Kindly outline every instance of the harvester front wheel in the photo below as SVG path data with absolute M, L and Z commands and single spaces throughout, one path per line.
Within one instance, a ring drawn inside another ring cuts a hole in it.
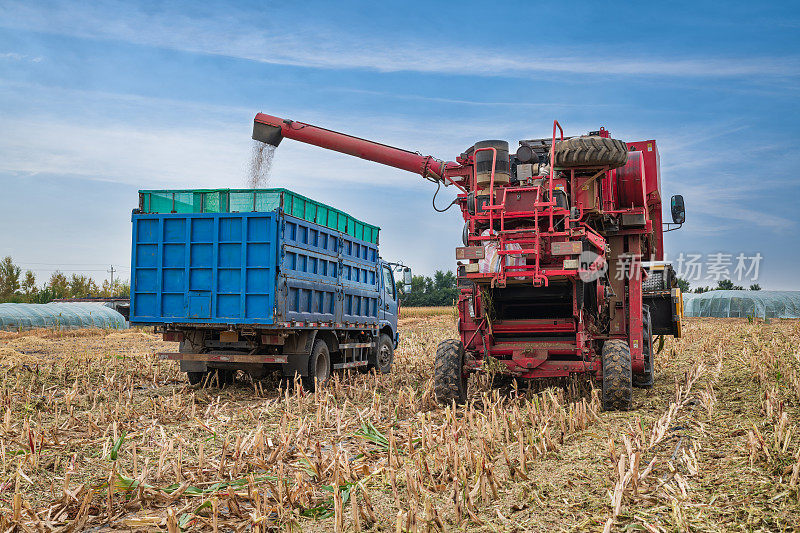
M 464 373 L 464 366 L 465 352 L 461 341 L 456 339 L 448 339 L 443 341 L 438 345 L 435 362 L 435 394 L 438 401 L 442 403 L 449 403 L 455 400 L 459 405 L 467 402 L 467 379 Z
M 558 142 L 555 147 L 554 151 L 556 166 L 561 167 L 594 166 L 608 166 L 615 168 L 622 166 L 627 162 L 628 149 L 626 144 L 620 140 L 595 136 L 575 137 Z
M 630 350 L 627 342 L 619 339 L 612 339 L 605 342 L 602 349 L 602 401 L 604 410 L 630 410 L 632 406 L 632 367 Z

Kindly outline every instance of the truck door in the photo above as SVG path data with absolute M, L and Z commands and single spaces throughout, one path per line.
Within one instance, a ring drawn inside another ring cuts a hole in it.
M 382 264 L 381 268 L 382 272 L 381 310 L 380 317 L 382 323 L 388 323 L 391 327 L 393 332 L 396 332 L 397 326 L 397 317 L 398 309 L 397 292 L 392 271 L 388 265 Z

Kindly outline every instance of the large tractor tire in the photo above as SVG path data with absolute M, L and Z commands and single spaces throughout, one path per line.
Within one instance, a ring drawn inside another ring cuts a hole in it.
M 465 353 L 461 341 L 456 339 L 448 339 L 443 341 L 438 345 L 435 362 L 435 394 L 438 401 L 442 403 L 449 403 L 453 401 L 459 404 L 467 403 L 467 379 L 464 373 L 464 365 Z
M 309 369 L 308 376 L 302 378 L 304 388 L 311 391 L 315 390 L 316 385 L 324 386 L 330 378 L 331 374 L 331 359 L 329 350 L 327 344 L 322 339 L 317 339 L 314 343 L 311 355 L 309 358 Z
M 391 337 L 385 333 L 380 335 L 380 336 L 373 352 L 368 359 L 369 362 L 368 369 L 375 368 L 380 374 L 390 374 L 393 361 L 393 356 L 394 344 Z
M 602 402 L 604 410 L 630 410 L 632 406 L 632 367 L 630 351 L 627 341 L 612 339 L 605 341 L 602 350 Z
M 615 168 L 622 166 L 627 162 L 628 147 L 623 141 L 595 136 L 575 137 L 557 143 L 554 151 L 556 167 L 600 166 L 608 166 Z
M 639 388 L 652 388 L 654 381 L 654 355 L 651 317 L 648 306 L 643 306 L 643 341 L 642 346 L 644 362 L 644 373 L 633 375 L 633 386 Z

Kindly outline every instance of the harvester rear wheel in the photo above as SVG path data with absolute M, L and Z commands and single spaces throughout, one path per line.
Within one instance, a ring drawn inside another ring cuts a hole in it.
M 459 405 L 467 402 L 467 379 L 464 373 L 464 366 L 465 352 L 461 341 L 456 339 L 448 339 L 443 341 L 438 345 L 435 362 L 435 394 L 438 401 L 444 403 L 449 403 L 455 400 Z
M 643 343 L 642 343 L 644 363 L 644 372 L 633 376 L 633 385 L 638 388 L 652 388 L 654 381 L 653 341 L 651 317 L 648 307 L 644 305 L 643 310 Z
M 630 350 L 627 342 L 619 339 L 612 339 L 605 342 L 602 349 L 602 401 L 604 410 L 630 410 L 632 406 L 632 368 Z
M 557 143 L 554 151 L 556 166 L 561 167 L 594 166 L 608 166 L 615 168 L 622 166 L 627 162 L 628 149 L 626 144 L 620 140 L 595 136 L 575 137 Z

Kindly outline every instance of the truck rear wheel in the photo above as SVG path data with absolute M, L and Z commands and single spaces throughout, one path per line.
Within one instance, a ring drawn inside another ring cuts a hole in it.
M 191 385 L 195 385 L 199 384 L 203 382 L 208 372 L 186 372 L 187 378 Z
M 651 316 L 648 308 L 644 305 L 643 310 L 643 341 L 642 345 L 644 364 L 644 370 L 642 374 L 633 375 L 633 386 L 639 388 L 652 388 L 654 381 L 654 363 L 652 333 L 652 325 Z
M 326 384 L 330 377 L 331 373 L 331 362 L 330 353 L 327 344 L 322 339 L 317 339 L 314 344 L 311 355 L 309 358 L 309 371 L 307 377 L 302 378 L 304 388 L 314 391 L 316 384 L 322 385 Z
M 375 369 L 382 374 L 388 374 L 391 372 L 391 368 L 393 361 L 393 356 L 394 344 L 390 336 L 386 334 L 381 334 L 376 345 L 373 353 L 369 359 L 369 367 Z
M 606 340 L 602 349 L 602 401 L 604 410 L 630 410 L 632 406 L 632 367 L 630 350 L 627 342 L 619 339 Z
M 614 139 L 595 136 L 587 137 L 575 137 L 558 142 L 555 147 L 554 152 L 556 166 L 563 167 L 590 166 L 609 166 L 614 169 L 627 163 L 628 151 L 627 146 L 623 141 Z
M 209 386 L 223 386 L 233 384 L 235 380 L 236 371 L 231 369 L 210 369 L 204 372 L 193 372 L 195 371 L 186 372 L 189 383 L 195 385 L 205 383 Z
M 449 403 L 455 400 L 459 405 L 467 402 L 467 379 L 464 373 L 464 363 L 465 353 L 461 341 L 456 339 L 447 339 L 438 345 L 435 362 L 435 371 L 434 376 L 435 394 L 438 401 L 444 403 Z

